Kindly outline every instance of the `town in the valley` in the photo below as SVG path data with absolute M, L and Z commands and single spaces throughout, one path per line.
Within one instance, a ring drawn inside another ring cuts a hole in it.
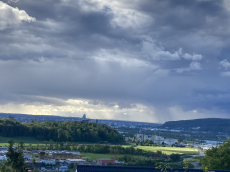
M 200 159 L 205 156 L 204 152 L 213 147 L 218 147 L 229 137 L 227 133 L 215 133 L 208 131 L 199 131 L 199 127 L 194 127 L 187 129 L 179 128 L 171 129 L 167 127 L 165 129 L 161 124 L 137 122 L 108 120 L 92 119 L 88 119 L 85 114 L 81 118 L 67 117 L 39 116 L 27 115 L 1 114 L 0 117 L 3 119 L 17 121 L 25 123 L 43 123 L 46 121 L 52 122 L 61 121 L 75 121 L 89 124 L 93 123 L 113 128 L 115 130 L 123 137 L 124 141 L 123 145 L 106 142 L 62 142 L 62 143 L 49 140 L 40 142 L 28 143 L 24 141 L 15 142 L 14 147 L 17 150 L 22 150 L 26 165 L 32 170 L 36 168 L 41 171 L 75 171 L 78 165 L 100 165 L 98 166 L 112 165 L 116 166 L 123 165 L 129 165 L 132 161 L 134 165 L 136 158 L 145 159 L 153 160 L 157 158 L 158 162 L 171 164 L 176 167 L 182 167 L 185 160 L 190 163 L 190 168 L 199 169 L 201 166 Z M 0 158 L 1 162 L 7 161 L 7 157 L 6 154 L 8 151 L 7 143 L 2 143 L 0 149 Z M 130 158 L 130 162 L 126 160 Z

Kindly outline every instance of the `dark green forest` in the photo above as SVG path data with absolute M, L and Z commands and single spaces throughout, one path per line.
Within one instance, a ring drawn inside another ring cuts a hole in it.
M 212 118 L 209 118 L 205 119 L 200 119 L 188 120 L 172 121 L 166 122 L 160 127 L 164 128 L 169 127 L 167 128 L 174 129 L 179 129 L 192 130 L 192 128 L 197 127 L 201 127 L 197 130 L 200 131 L 206 131 L 217 132 L 230 133 L 230 119 Z
M 49 140 L 51 139 L 56 142 L 67 142 L 65 141 L 74 142 L 99 142 L 101 141 L 115 143 L 120 143 L 124 141 L 123 136 L 116 130 L 111 127 L 101 124 L 84 122 L 70 121 L 60 122 L 62 121 L 52 122 L 47 121 L 43 123 L 33 121 L 29 123 L 22 123 L 16 120 L 12 119 L 0 119 L 0 136 L 10 137 L 23 136 L 35 137 L 39 140 Z

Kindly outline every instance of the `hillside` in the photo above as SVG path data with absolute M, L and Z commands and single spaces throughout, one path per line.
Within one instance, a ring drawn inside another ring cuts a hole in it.
M 52 139 L 53 141 L 62 142 L 70 141 L 73 142 L 99 142 L 103 141 L 115 143 L 120 143 L 124 141 L 122 135 L 118 133 L 118 131 L 112 128 L 102 124 L 91 123 L 85 122 L 69 121 L 65 121 L 64 123 L 60 121 L 56 122 L 47 122 L 42 123 L 33 121 L 29 123 L 21 123 L 14 119 L 0 119 L 0 136 L 9 137 L 16 137 L 21 136 L 34 137 L 39 140 L 48 140 Z
M 173 121 L 165 122 L 161 127 L 163 128 L 176 129 L 193 130 L 204 131 L 219 132 L 230 133 L 230 119 L 212 118 L 209 118 L 205 119 L 201 119 L 187 120 Z

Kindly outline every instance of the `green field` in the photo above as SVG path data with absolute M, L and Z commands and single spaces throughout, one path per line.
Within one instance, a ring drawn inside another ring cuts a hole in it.
M 173 153 L 184 154 L 191 155 L 195 155 L 199 154 L 198 150 L 193 148 L 185 148 L 171 147 L 167 147 L 149 146 L 137 146 L 136 148 L 142 149 L 146 151 L 157 152 L 157 151 L 161 151 L 166 154 L 169 155 Z M 18 143 L 21 139 L 26 145 L 32 144 L 35 145 L 39 143 L 40 144 L 44 144 L 44 141 L 40 141 L 33 137 L 10 137 L 16 142 L 14 143 Z M 0 136 L 0 146 L 3 146 L 8 145 L 7 141 L 11 138 L 9 137 L 4 137 Z M 96 156 L 105 156 L 106 159 L 109 156 L 110 159 L 111 155 L 101 154 L 96 154 Z M 95 157 L 94 156 L 93 154 L 89 156 L 93 158 Z M 128 145 L 123 145 L 123 147 L 128 147 Z
M 3 146 L 8 145 L 8 140 L 12 138 L 15 142 L 16 143 L 17 143 L 22 140 L 24 143 L 29 144 L 35 144 L 39 143 L 40 144 L 44 144 L 44 142 L 42 141 L 37 140 L 36 138 L 30 137 L 4 137 L 0 136 L 0 146 Z
M 142 149 L 146 151 L 154 152 L 161 151 L 166 154 L 169 155 L 173 153 L 182 154 L 195 155 L 199 154 L 198 150 L 193 148 L 187 148 L 171 147 L 164 147 L 148 146 L 137 146 L 136 148 Z M 126 147 L 128 146 L 123 146 Z
M 101 154 L 87 153 L 80 153 L 83 155 L 83 159 L 85 159 L 86 161 L 87 157 L 89 161 L 97 159 L 113 159 L 114 157 L 114 155 L 105 154 Z M 120 157 L 120 155 L 116 155 L 116 157 Z
M 114 155 L 112 154 L 103 154 L 89 153 L 82 153 L 84 152 L 80 153 L 83 155 L 83 159 L 85 159 L 86 161 L 87 157 L 89 161 L 97 159 L 114 159 Z M 116 155 L 116 159 L 120 157 L 122 157 L 125 155 Z M 130 156 L 140 157 L 142 156 L 132 155 Z
M 42 144 L 44 145 L 45 144 L 44 141 L 37 140 L 36 138 L 32 137 L 22 137 L 24 136 L 16 137 L 6 137 L 0 136 L 0 146 L 3 146 L 8 145 L 8 140 L 12 139 L 16 142 L 14 143 L 19 143 L 17 142 L 22 141 L 26 144 L 25 145 L 33 144 L 31 145 Z M 83 142 L 76 142 L 79 144 L 93 144 L 95 143 Z
M 192 157 L 194 158 L 185 159 L 189 162 L 200 162 L 201 158 L 204 158 L 202 157 Z

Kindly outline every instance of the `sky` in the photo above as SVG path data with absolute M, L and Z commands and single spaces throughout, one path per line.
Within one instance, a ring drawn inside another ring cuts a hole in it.
M 37 1 L 25 0 L 1 0 L 0 5 L 0 112 L 7 113 L 15 113 L 69 116 L 80 117 L 85 113 L 87 118 L 100 119 L 113 119 L 135 121 L 164 123 L 164 121 L 204 118 L 230 118 L 230 2 L 226 0 L 126 0 L 41 0 Z

